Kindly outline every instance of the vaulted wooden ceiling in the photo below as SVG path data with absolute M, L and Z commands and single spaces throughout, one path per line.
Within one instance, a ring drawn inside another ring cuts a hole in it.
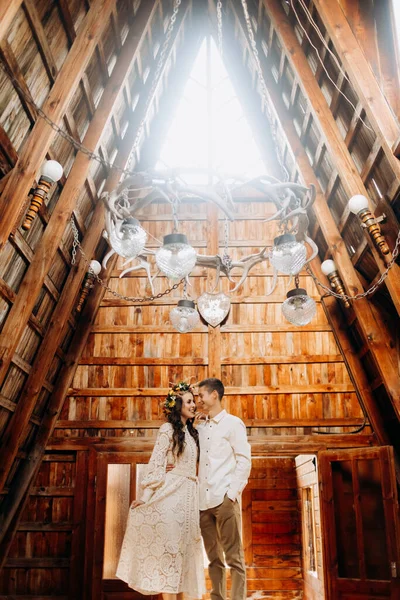
M 0 321 L 2 326 L 0 341 L 0 487 L 3 491 L 0 522 L 4 557 L 29 490 L 55 426 L 104 290 L 95 288 L 81 316 L 74 312 L 86 269 L 84 262 L 71 263 L 72 237 L 71 214 L 79 231 L 86 256 L 101 258 L 106 250 L 102 237 L 104 209 L 98 200 L 102 191 L 114 189 L 122 174 L 79 151 L 42 118 L 34 104 L 74 140 L 122 169 L 127 165 L 138 126 L 147 112 L 146 125 L 136 161 L 138 169 L 153 167 L 174 106 L 206 31 L 216 35 L 216 2 L 182 1 L 156 91 L 149 100 L 159 55 L 172 10 L 172 0 L 92 0 L 84 3 L 77 0 L 16 0 L 0 5 L 0 86 L 2 93 L 0 108 Z M 347 199 L 356 193 L 370 196 L 376 215 L 387 214 L 387 221 L 381 226 L 393 250 L 400 208 L 400 166 L 398 157 L 400 140 L 399 72 L 390 1 L 306 0 L 326 42 L 325 46 L 296 2 L 301 28 L 288 0 L 248 1 L 262 69 L 272 104 L 278 145 L 291 180 L 316 185 L 317 197 L 312 216 L 311 234 L 320 248 L 320 260 L 333 257 L 349 294 L 359 293 L 376 282 L 387 267 L 347 207 Z M 348 348 L 347 361 L 379 442 L 397 444 L 400 431 L 399 337 L 400 281 L 398 265 L 394 265 L 379 290 L 345 310 L 331 297 L 325 304 L 342 346 Z M 237 0 L 223 2 L 225 62 L 262 150 L 271 137 L 241 3 Z M 28 233 L 20 228 L 40 166 L 46 157 L 57 159 L 64 167 L 65 175 L 54 188 Z M 113 266 L 102 276 L 106 281 Z M 335 62 L 326 47 L 336 55 Z

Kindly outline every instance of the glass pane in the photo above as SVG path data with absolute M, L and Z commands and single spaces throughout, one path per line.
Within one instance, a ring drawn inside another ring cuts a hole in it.
M 115 574 L 117 567 L 121 547 L 125 531 L 127 516 L 130 504 L 131 472 L 131 464 L 109 464 L 107 474 L 106 508 L 103 577 L 105 579 L 116 579 Z
M 366 578 L 370 579 L 389 580 L 391 576 L 389 566 L 389 560 L 387 552 L 386 529 L 381 483 L 381 472 L 378 458 L 373 460 L 357 460 L 357 473 L 359 482 L 360 498 L 360 504 L 362 519 L 362 528 L 363 530 Z
M 351 461 L 334 461 L 330 464 L 332 468 L 333 494 L 335 521 L 336 541 L 338 565 L 338 576 L 348 578 L 360 578 L 357 540 L 357 536 L 356 519 L 354 505 L 354 495 L 351 465 Z
M 304 552 L 306 571 L 316 572 L 315 539 L 314 521 L 313 498 L 313 489 L 309 487 L 303 489 L 303 506 L 304 528 L 303 536 Z

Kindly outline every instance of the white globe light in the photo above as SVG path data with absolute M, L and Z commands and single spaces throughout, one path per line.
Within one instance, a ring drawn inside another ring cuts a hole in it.
M 337 271 L 337 268 L 334 262 L 335 261 L 328 259 L 330 260 L 325 260 L 321 265 L 321 269 L 323 273 L 327 276 L 336 271 Z
M 365 196 L 361 195 L 355 195 L 349 200 L 348 205 L 349 209 L 353 214 L 357 214 L 363 210 L 368 209 L 369 207 L 368 200 Z
M 155 257 L 158 268 L 170 279 L 175 280 L 179 280 L 189 274 L 196 264 L 196 251 L 187 243 L 187 239 L 185 235 L 175 233 L 164 236 L 164 243 L 162 247 L 157 250 Z
M 95 275 L 99 275 L 99 274 L 101 270 L 101 265 L 97 260 L 93 260 L 90 262 L 90 266 L 91 272 L 92 270 Z
M 185 333 L 190 331 L 197 326 L 200 320 L 199 314 L 195 308 L 195 304 L 193 301 L 184 299 L 179 301 L 177 307 L 173 308 L 170 312 L 170 320 L 175 329 L 181 333 Z
M 111 246 L 115 251 L 116 253 L 125 258 L 134 258 L 140 254 L 144 249 L 147 238 L 147 233 L 140 225 L 138 220 L 134 218 L 128 218 L 123 221 L 119 227 L 119 229 L 116 227 L 111 228 L 109 241 Z
M 272 265 L 280 272 L 287 275 L 293 275 L 298 273 L 303 267 L 306 261 L 307 255 L 306 247 L 301 243 L 297 241 L 294 235 L 290 234 L 284 234 L 274 239 L 274 246 L 270 254 L 270 260 Z
M 287 299 L 282 303 L 282 312 L 288 321 L 297 326 L 303 326 L 309 324 L 316 314 L 316 305 L 313 299 L 309 298 L 305 289 L 297 288 L 296 289 L 290 290 L 287 295 Z
M 62 177 L 63 173 L 63 168 L 57 161 L 53 160 L 47 160 L 43 165 L 41 171 L 41 176 L 45 177 L 53 182 L 57 182 Z

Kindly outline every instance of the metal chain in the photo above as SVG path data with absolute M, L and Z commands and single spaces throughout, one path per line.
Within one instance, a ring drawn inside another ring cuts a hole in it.
M 90 150 L 65 131 L 55 122 L 36 104 L 31 95 L 26 93 L 12 73 L 7 68 L 1 61 L 0 66 L 24 98 L 35 110 L 40 117 L 59 135 L 70 143 L 76 150 L 81 152 L 109 169 L 112 169 L 126 175 L 132 175 L 136 172 L 130 170 L 130 166 L 141 137 L 146 119 L 149 106 L 153 95 L 158 83 L 158 78 L 161 71 L 169 43 L 181 2 L 181 0 L 174 0 L 173 11 L 169 23 L 166 35 L 154 76 L 151 89 L 147 99 L 145 111 L 137 132 L 126 168 L 119 167 L 101 157 L 101 156 Z
M 248 35 L 254 58 L 257 72 L 261 89 L 268 121 L 270 125 L 272 136 L 276 151 L 279 164 L 283 174 L 283 181 L 289 181 L 289 175 L 285 166 L 281 150 L 277 138 L 277 121 L 274 119 L 269 98 L 268 91 L 263 74 L 258 51 L 253 29 L 250 18 L 247 4 L 247 0 L 241 0 L 248 33 Z
M 218 39 L 218 49 L 222 60 L 223 54 L 223 45 L 222 24 L 222 1 L 218 0 L 216 8 L 217 12 L 217 17 Z
M 399 231 L 393 251 L 391 260 L 388 262 L 386 270 L 382 273 L 378 281 L 370 288 L 364 292 L 360 294 L 354 296 L 350 296 L 345 294 L 339 294 L 335 292 L 330 288 L 326 286 L 319 281 L 311 270 L 309 266 L 310 265 L 306 265 L 306 270 L 309 275 L 313 278 L 314 282 L 329 294 L 339 299 L 353 300 L 357 300 L 372 294 L 376 291 L 387 277 L 389 271 L 392 267 L 399 253 L 400 247 L 400 231 Z
M 92 278 L 98 282 L 104 289 L 115 297 L 122 300 L 133 302 L 140 302 L 153 301 L 169 294 L 178 288 L 182 283 L 186 284 L 186 278 L 182 278 L 179 282 L 175 283 L 171 288 L 167 288 L 164 292 L 161 292 L 156 295 L 145 297 L 134 297 L 122 295 L 112 289 L 97 275 L 94 272 L 90 266 L 90 261 L 87 257 L 83 249 L 79 240 L 79 233 L 72 216 L 70 221 L 73 233 L 73 237 L 72 258 L 71 263 L 73 266 L 76 262 L 76 250 L 79 248 L 81 255 L 91 274 Z
M 228 272 L 231 270 L 232 266 L 232 260 L 228 253 L 229 243 L 229 222 L 228 218 L 225 218 L 224 227 L 224 252 L 222 258 L 222 262 L 228 271 Z

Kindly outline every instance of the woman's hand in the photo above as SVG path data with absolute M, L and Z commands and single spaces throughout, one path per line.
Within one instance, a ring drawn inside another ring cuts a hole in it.
M 207 416 L 204 412 L 196 412 L 195 415 L 193 423 L 194 427 L 195 426 L 201 422 L 206 420 Z
M 144 504 L 144 502 L 139 500 L 134 500 L 136 501 L 133 501 L 131 505 L 131 509 L 133 509 L 143 504 Z

